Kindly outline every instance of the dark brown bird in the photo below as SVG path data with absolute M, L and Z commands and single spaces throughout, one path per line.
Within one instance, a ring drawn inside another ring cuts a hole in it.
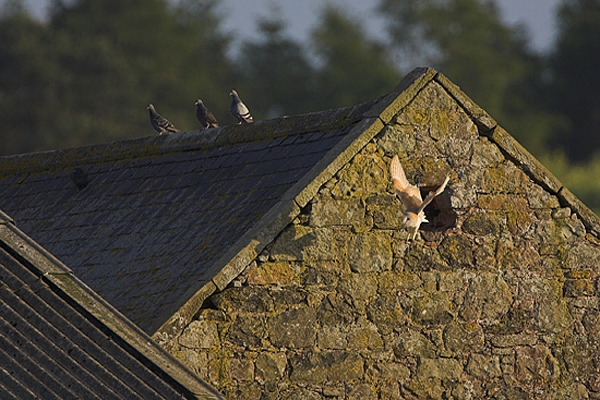
M 176 128 L 173 124 L 156 112 L 155 108 L 154 108 L 153 104 L 149 104 L 147 108 L 149 111 L 150 121 L 154 129 L 161 135 L 165 133 L 169 133 L 180 132 L 180 130 Z
M 203 104 L 202 100 L 199 99 L 195 101 L 195 105 L 197 106 L 196 111 L 196 116 L 198 120 L 202 126 L 202 130 L 210 128 L 218 128 L 218 123 L 212 112 Z

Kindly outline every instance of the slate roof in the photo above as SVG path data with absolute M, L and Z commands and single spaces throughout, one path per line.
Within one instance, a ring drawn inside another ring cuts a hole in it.
M 163 399 L 196 398 L 213 399 L 222 398 L 215 390 L 189 372 L 143 333 L 92 292 L 61 263 L 13 225 L 12 219 L 0 211 L 0 399 L 40 398 L 45 399 Z
M 280 200 L 284 194 L 357 124 L 363 111 L 370 103 L 361 106 L 245 125 L 151 137 L 95 146 L 0 158 L 0 207 L 15 218 L 20 228 L 72 269 L 75 275 L 147 332 L 152 333 L 194 293 L 212 279 L 215 272 L 210 267 Z M 79 190 L 70 178 L 75 167 L 87 172 L 89 183 Z

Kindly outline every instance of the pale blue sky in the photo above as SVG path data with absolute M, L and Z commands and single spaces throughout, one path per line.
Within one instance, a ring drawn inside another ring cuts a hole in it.
M 224 28 L 229 31 L 235 32 L 237 38 L 252 39 L 256 33 L 256 26 L 255 21 L 257 17 L 268 15 L 272 6 L 276 3 L 289 26 L 289 32 L 296 38 L 303 41 L 308 39 L 308 34 L 317 22 L 318 11 L 326 2 L 322 0 L 222 0 L 221 11 L 225 17 Z M 521 23 L 528 28 L 533 48 L 540 51 L 548 50 L 553 42 L 556 31 L 556 24 L 554 19 L 555 9 L 560 0 L 496 0 L 505 21 L 510 24 Z M 379 2 L 374 0 L 325 0 L 339 5 L 355 17 L 364 21 L 369 34 L 377 36 L 383 26 L 382 21 L 374 14 L 373 9 Z M 43 16 L 50 0 L 24 0 L 36 16 Z

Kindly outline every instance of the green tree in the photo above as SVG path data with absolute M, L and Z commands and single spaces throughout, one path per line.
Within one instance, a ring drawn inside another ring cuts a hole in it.
M 52 139 L 43 123 L 53 115 L 54 79 L 57 75 L 56 66 L 52 63 L 48 46 L 48 32 L 46 27 L 28 14 L 20 1 L 13 1 L 6 5 L 0 17 L 0 121 L 3 128 L 0 132 L 0 155 L 44 149 L 51 145 Z
M 564 147 L 572 160 L 587 160 L 600 150 L 600 74 L 599 70 L 600 60 L 600 0 L 563 0 L 558 14 L 559 30 L 555 51 L 552 55 L 550 64 L 552 80 L 550 89 L 554 110 L 567 116 L 569 122 L 557 133 L 557 143 Z
M 244 98 L 251 98 L 252 111 L 255 118 L 272 118 L 287 114 L 292 115 L 311 111 L 315 111 L 313 107 L 315 86 L 314 81 L 314 71 L 309 61 L 304 48 L 285 34 L 285 25 L 279 14 L 267 18 L 261 19 L 258 24 L 261 37 L 258 42 L 246 42 L 242 44 L 242 50 L 238 64 L 243 83 L 242 87 L 248 91 Z
M 323 108 L 330 108 L 351 106 L 380 96 L 392 90 L 402 78 L 382 45 L 368 38 L 360 24 L 351 20 L 341 10 L 329 5 L 323 9 L 320 24 L 313 33 L 313 42 L 320 66 L 317 73 L 318 100 L 316 104 Z
M 152 101 L 161 112 L 181 129 L 196 128 L 193 103 L 195 98 L 202 97 L 208 105 L 219 96 L 217 92 L 220 82 L 231 67 L 226 63 L 225 50 L 228 41 L 216 33 L 219 21 L 213 10 L 215 2 L 188 1 L 171 8 L 165 0 L 137 0 L 125 2 L 117 0 L 80 0 L 74 3 L 57 3 L 50 24 L 62 42 L 56 54 L 64 71 L 64 106 L 73 110 L 74 118 L 68 118 L 64 131 L 82 131 L 81 140 L 88 143 L 93 141 L 138 136 L 144 131 L 150 134 L 145 107 Z M 227 92 L 223 89 L 221 105 L 227 102 Z
M 400 57 L 434 66 L 455 82 L 483 108 L 514 134 L 529 148 L 538 154 L 545 150 L 549 128 L 559 122 L 541 106 L 541 83 L 542 59 L 528 51 L 526 37 L 522 29 L 506 27 L 502 22 L 494 2 L 474 0 L 381 0 L 380 11 L 387 19 L 393 46 Z

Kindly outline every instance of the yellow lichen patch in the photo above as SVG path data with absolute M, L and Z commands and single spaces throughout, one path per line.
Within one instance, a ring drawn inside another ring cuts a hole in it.
M 299 278 L 298 274 L 293 270 L 288 262 L 265 262 L 253 268 L 249 269 L 247 280 L 249 285 L 262 285 L 281 284 L 286 285 L 298 282 Z

